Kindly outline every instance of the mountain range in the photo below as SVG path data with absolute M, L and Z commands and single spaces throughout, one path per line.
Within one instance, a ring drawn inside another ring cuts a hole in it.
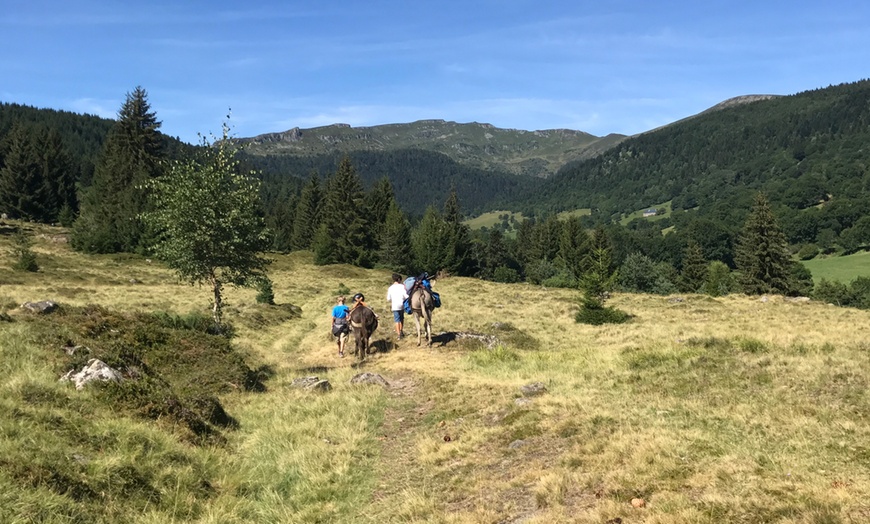
M 559 129 L 530 131 L 498 128 L 486 123 L 460 123 L 442 120 L 421 120 L 405 124 L 391 124 L 366 127 L 352 127 L 346 124 L 337 124 L 307 129 L 294 128 L 284 132 L 263 134 L 252 138 L 237 139 L 244 145 L 246 152 L 252 155 L 286 155 L 305 156 L 363 151 L 380 152 L 414 149 L 441 153 L 462 164 L 472 167 L 514 174 L 545 178 L 553 174 L 568 161 L 594 157 L 625 139 L 625 135 L 614 134 L 598 137 L 582 131 Z
M 312 170 L 324 177 L 335 171 L 341 157 L 349 155 L 367 188 L 383 176 L 391 180 L 399 203 L 410 215 L 420 216 L 427 205 L 441 206 L 452 187 L 456 189 L 464 212 L 471 214 L 500 209 L 520 211 L 527 215 L 582 209 L 591 210 L 593 221 L 615 221 L 639 209 L 666 203 L 676 212 L 690 211 L 735 225 L 742 220 L 754 192 L 765 191 L 783 215 L 795 220 L 795 213 L 815 206 L 822 216 L 830 205 L 870 197 L 868 144 L 870 140 L 870 81 L 864 80 L 784 96 L 750 95 L 729 99 L 696 115 L 634 136 L 610 135 L 599 137 L 576 130 L 527 131 L 496 128 L 488 124 L 425 120 L 411 123 L 361 127 L 338 124 L 235 139 L 244 146 L 246 162 L 263 172 L 267 185 L 282 184 L 285 190 L 270 191 L 274 202 L 300 187 Z M 88 173 L 111 122 L 93 117 L 0 103 L 0 141 L 17 121 L 40 121 L 61 131 L 75 162 L 82 164 L 80 185 L 87 185 Z M 837 233 L 856 221 L 854 217 L 817 225 Z

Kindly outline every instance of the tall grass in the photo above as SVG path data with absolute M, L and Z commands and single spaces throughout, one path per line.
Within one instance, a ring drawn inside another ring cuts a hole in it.
M 238 423 L 223 445 L 192 445 L 169 426 L 119 413 L 101 401 L 99 388 L 77 392 L 57 381 L 58 340 L 38 322 L 26 321 L 17 304 L 49 297 L 70 308 L 96 302 L 114 312 L 160 313 L 166 329 L 195 327 L 196 312 L 208 313 L 207 292 L 179 283 L 157 262 L 138 257 L 84 257 L 49 239 L 56 231 L 34 236 L 42 273 L 26 274 L 0 269 L 0 308 L 12 321 L 0 321 L 0 369 L 8 377 L 0 388 L 0 522 L 530 522 L 622 522 L 677 523 L 763 522 L 806 523 L 870 521 L 869 381 L 870 312 L 770 298 L 679 296 L 615 295 L 609 303 L 633 316 L 625 325 L 588 326 L 575 323 L 577 291 L 451 278 L 434 282 L 446 305 L 434 313 L 434 332 L 482 332 L 499 338 L 492 349 L 454 337 L 438 336 L 432 349 L 415 346 L 414 337 L 395 343 L 384 304 L 371 300 L 383 322 L 374 339 L 381 351 L 360 364 L 351 358 L 339 359 L 329 331 L 329 311 L 339 284 L 376 298 L 387 290 L 390 273 L 340 266 L 315 267 L 305 252 L 276 257 L 271 269 L 276 305 L 256 304 L 256 290 L 229 290 L 227 317 L 237 328 L 233 346 L 252 368 L 264 370 L 266 391 L 255 393 L 229 387 L 219 400 Z M 333 390 L 321 395 L 291 387 L 292 379 L 310 374 L 332 381 Z M 350 378 L 361 370 L 382 373 L 392 387 L 349 385 Z M 538 380 L 547 386 L 546 394 L 522 399 L 521 386 Z

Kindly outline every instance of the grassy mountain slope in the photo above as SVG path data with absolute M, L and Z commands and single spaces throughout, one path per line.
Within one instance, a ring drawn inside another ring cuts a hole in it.
M 295 128 L 285 132 L 265 134 L 240 140 L 251 154 L 272 155 L 312 155 L 361 151 L 390 151 L 404 149 L 420 149 L 442 153 L 463 164 L 479 168 L 540 177 L 549 176 L 568 161 L 592 157 L 613 146 L 625 137 L 615 134 L 599 138 L 584 132 L 564 129 L 532 131 L 497 128 L 489 124 L 473 123 L 465 124 L 440 120 L 424 120 L 406 124 L 393 124 L 356 128 L 343 124 L 338 124 L 308 129 Z
M 864 522 L 870 514 L 866 501 L 868 448 L 868 312 L 772 298 L 683 296 L 673 297 L 615 294 L 611 303 L 633 315 L 632 321 L 615 329 L 574 323 L 576 292 L 451 277 L 434 283 L 445 303 L 435 314 L 436 345 L 418 349 L 412 338 L 396 343 L 385 320 L 373 338 L 378 351 L 360 366 L 352 358 L 338 359 L 326 316 L 340 284 L 375 296 L 387 288 L 390 273 L 343 266 L 313 266 L 307 253 L 276 257 L 271 267 L 279 307 L 254 304 L 255 290 L 228 289 L 227 319 L 238 327 L 233 346 L 250 368 L 267 370 L 264 391 L 256 392 L 215 381 L 218 399 L 239 425 L 223 430 L 224 443 L 195 447 L 186 440 L 187 429 L 164 419 L 147 419 L 113 405 L 109 387 L 79 391 L 57 380 L 66 340 L 55 335 L 56 321 L 26 316 L 17 306 L 27 300 L 53 298 L 70 310 L 95 303 L 116 316 L 155 311 L 208 312 L 208 292 L 179 282 L 165 267 L 136 256 L 88 256 L 72 252 L 62 241 L 64 230 L 37 226 L 35 246 L 43 271 L 21 274 L 0 266 L 0 365 L 6 377 L 0 388 L 0 522 L 350 522 L 631 522 Z M 94 316 L 75 329 L 104 329 L 105 342 L 140 340 L 126 352 L 143 353 L 165 341 L 139 323 L 103 324 Z M 321 395 L 291 387 L 294 378 L 313 375 L 330 380 L 334 389 Z M 353 386 L 349 379 L 361 371 L 383 374 L 391 387 Z M 539 380 L 547 387 L 545 394 L 524 399 L 520 387 Z M 498 342 L 490 347 L 456 335 L 471 332 L 489 334 Z M 169 362 L 146 361 L 150 370 L 182 373 Z M 94 356 L 126 347 L 118 344 L 93 345 Z M 289 302 L 300 308 L 301 316 L 281 313 Z M 6 252 L 11 239 L 0 234 L 0 252 Z M 197 346 L 181 345 L 186 355 Z

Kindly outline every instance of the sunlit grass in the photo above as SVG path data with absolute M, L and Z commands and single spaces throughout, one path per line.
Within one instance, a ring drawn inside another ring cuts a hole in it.
M 311 264 L 311 254 L 299 253 L 275 258 L 271 270 L 277 307 L 255 304 L 255 290 L 228 288 L 227 320 L 237 326 L 236 344 L 248 355 L 250 367 L 267 366 L 271 371 L 266 393 L 229 393 L 220 400 L 239 424 L 224 448 L 193 447 L 154 425 L 87 407 L 86 398 L 57 383 L 47 364 L 45 342 L 22 321 L 0 322 L 0 369 L 7 377 L 0 390 L 3 414 L 0 457 L 15 457 L 39 471 L 40 459 L 68 465 L 68 476 L 98 486 L 110 478 L 145 479 L 158 490 L 152 504 L 142 487 L 100 515 L 46 482 L 25 482 L 22 470 L 0 462 L 0 521 L 70 522 L 97 514 L 107 522 L 123 512 L 133 522 L 602 522 L 619 517 L 625 522 L 870 522 L 865 495 L 870 489 L 870 401 L 866 392 L 870 383 L 870 312 L 778 297 L 616 295 L 607 303 L 633 315 L 630 323 L 593 327 L 573 322 L 579 292 L 447 277 L 434 283 L 445 304 L 434 315 L 434 332 L 482 332 L 499 338 L 492 348 L 460 338 L 418 349 L 415 336 L 396 343 L 383 299 L 391 272 Z M 49 230 L 34 244 L 42 271 L 25 275 L 0 266 L 0 309 L 16 319 L 23 301 L 49 299 L 70 305 L 97 303 L 120 311 L 208 312 L 208 291 L 180 283 L 158 262 L 135 256 L 83 256 L 50 239 L 59 231 Z M 382 318 L 374 342 L 382 350 L 360 365 L 352 358 L 339 359 L 329 329 L 329 312 L 340 284 L 365 294 Z M 311 375 L 330 380 L 333 390 L 321 395 L 291 387 L 293 378 Z M 360 371 L 380 372 L 393 386 L 350 386 L 350 378 Z M 540 381 L 548 388 L 542 396 L 524 398 L 519 388 Z M 87 456 L 87 465 L 62 457 Z M 645 507 L 632 507 L 634 498 L 644 498 Z

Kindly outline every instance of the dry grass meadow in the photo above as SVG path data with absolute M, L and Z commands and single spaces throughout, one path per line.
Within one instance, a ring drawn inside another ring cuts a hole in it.
M 608 303 L 634 315 L 628 324 L 596 327 L 574 323 L 578 292 L 451 277 L 435 282 L 445 305 L 435 313 L 434 331 L 441 334 L 432 348 L 417 347 L 415 336 L 396 343 L 384 300 L 390 271 L 313 265 L 309 254 L 274 255 L 270 270 L 278 306 L 256 305 L 254 290 L 228 288 L 226 318 L 238 327 L 235 342 L 251 365 L 273 369 L 264 393 L 233 392 L 220 399 L 239 424 L 224 447 L 192 446 L 149 422 L 115 414 L 51 410 L 39 413 L 80 422 L 88 438 L 110 434 L 115 444 L 100 447 L 89 466 L 95 476 L 129 461 L 152 472 L 155 504 L 127 514 L 126 522 L 270 523 L 285 522 L 604 523 L 847 523 L 870 522 L 870 312 L 780 298 L 617 295 Z M 0 314 L 0 367 L 8 376 L 0 386 L 0 399 L 5 410 L 24 410 L 22 392 L 36 384 L 62 400 L 83 394 L 57 382 L 40 356 L 51 351 L 21 318 L 22 302 L 49 299 L 68 306 L 95 304 L 123 312 L 208 310 L 209 290 L 179 283 L 160 263 L 132 255 L 86 256 L 70 251 L 59 228 L 34 229 L 39 273 L 12 272 L 9 235 L 0 235 Z M 383 321 L 374 338 L 378 351 L 362 363 L 339 357 L 329 332 L 329 311 L 340 286 L 365 293 Z M 70 496 L 46 483 L 24 482 L 10 473 L 13 465 L 0 461 L 0 522 L 74 522 L 76 518 L 59 518 L 56 509 L 73 508 Z M 23 455 L 33 441 L 63 449 L 71 443 L 14 429 L 17 418 L 0 416 L 0 456 Z M 292 379 L 310 375 L 328 379 L 334 388 L 323 395 L 290 387 Z M 391 387 L 350 385 L 349 378 L 363 370 L 382 374 Z M 488 333 L 500 341 L 492 348 L 451 333 Z M 548 392 L 523 401 L 520 387 L 539 380 Z M 118 500 L 107 516 L 124 513 L 123 500 Z M 190 487 L 207 479 L 207 495 Z M 301 315 L 287 315 L 288 303 L 301 309 Z

